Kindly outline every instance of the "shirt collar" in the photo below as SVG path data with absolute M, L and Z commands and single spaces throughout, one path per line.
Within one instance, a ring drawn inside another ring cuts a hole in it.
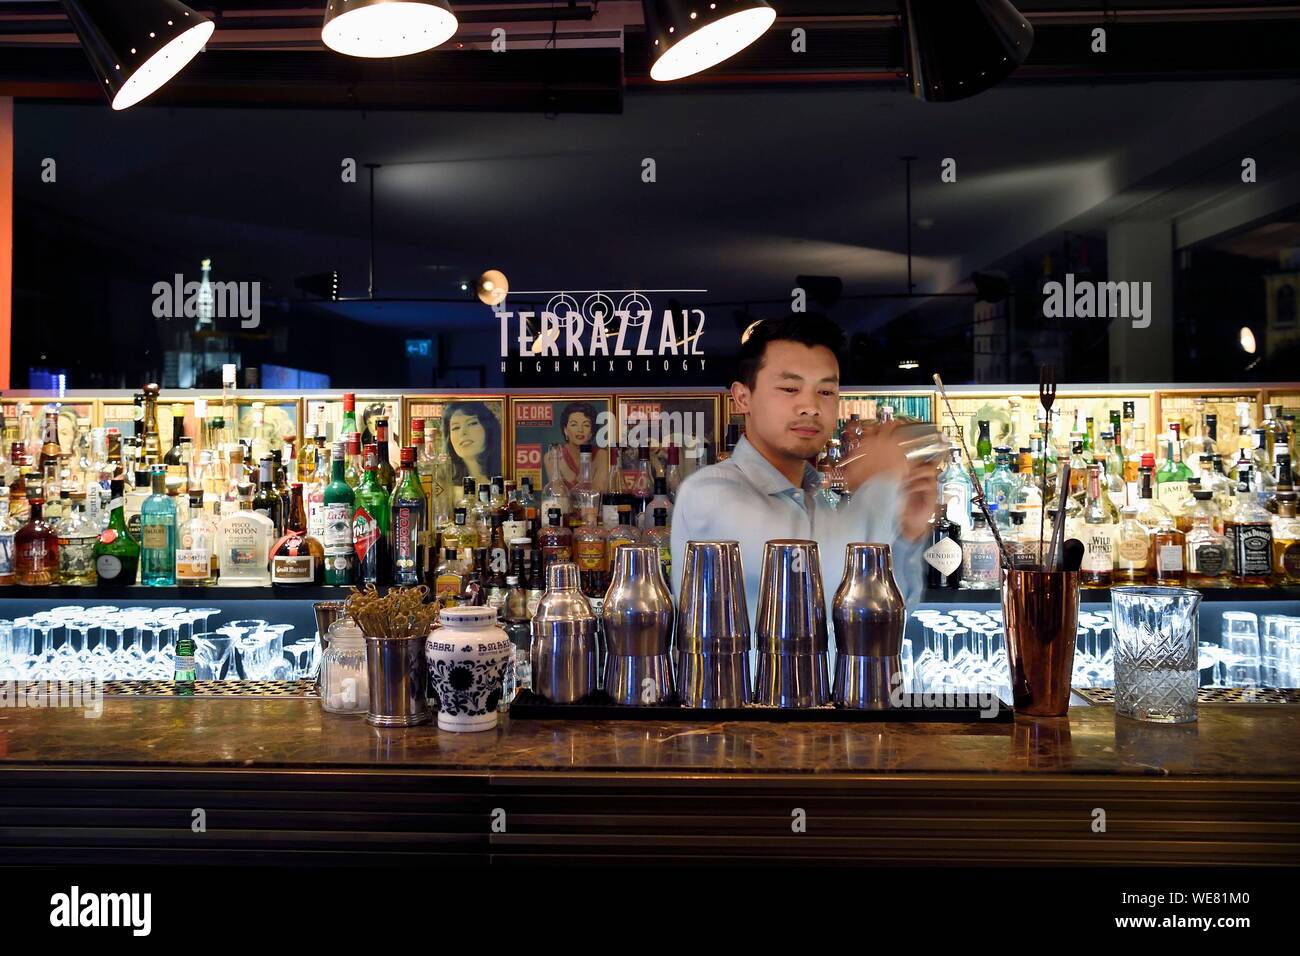
M 729 460 L 735 463 L 749 481 L 765 494 L 776 495 L 798 490 L 795 486 L 748 442 L 747 437 L 742 436 L 734 448 Z M 811 490 L 820 486 L 820 476 L 814 467 L 804 462 L 803 490 Z

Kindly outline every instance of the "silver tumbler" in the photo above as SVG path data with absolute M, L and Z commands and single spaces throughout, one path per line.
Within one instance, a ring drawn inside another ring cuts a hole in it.
M 671 592 L 664 578 L 657 547 L 625 546 L 616 549 L 612 580 L 604 598 L 602 613 L 605 646 L 604 688 L 616 705 L 653 705 L 673 697 L 672 671 L 669 654 L 674 614 Z
M 765 546 L 755 626 L 758 649 L 758 659 L 754 699 L 760 705 L 787 708 L 806 708 L 826 705 L 829 701 L 828 644 L 824 593 L 821 579 L 819 550 L 815 540 L 770 540 Z
M 735 541 L 689 541 L 686 546 L 676 632 L 677 654 L 677 679 L 680 697 L 684 706 L 704 708 L 729 708 L 747 705 L 751 697 L 749 668 L 750 632 L 739 543 Z
M 885 544 L 854 543 L 846 546 L 845 573 L 833 601 L 832 611 L 837 653 L 833 691 L 834 702 L 841 707 L 860 709 L 885 709 L 889 707 L 891 690 L 902 689 L 901 651 L 906 621 L 906 607 L 892 572 L 890 546 Z
M 554 563 L 547 570 L 547 590 L 541 599 L 531 624 L 530 660 L 533 691 L 553 703 L 575 703 L 596 690 L 596 652 L 597 632 L 596 619 L 586 598 L 580 591 L 578 569 L 574 563 Z

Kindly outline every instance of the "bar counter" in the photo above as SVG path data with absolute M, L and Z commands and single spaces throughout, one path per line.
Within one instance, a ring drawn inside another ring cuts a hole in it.
M 1300 707 L 1269 704 L 1202 706 L 1196 724 L 1172 727 L 1116 719 L 1110 706 L 1075 706 L 1067 718 L 994 724 L 569 721 L 503 720 L 494 732 L 453 735 L 430 726 L 382 731 L 358 719 L 325 714 L 313 699 L 218 699 L 108 698 L 98 719 L 76 709 L 0 710 L 0 862 L 188 861 L 288 863 L 454 861 L 466 863 L 828 861 L 915 863 L 1300 863 Z

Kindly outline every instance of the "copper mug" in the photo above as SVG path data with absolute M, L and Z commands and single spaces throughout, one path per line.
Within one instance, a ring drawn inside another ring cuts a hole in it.
M 1040 717 L 1066 716 L 1070 699 L 1079 605 L 1080 572 L 1046 572 L 1013 569 L 1005 571 L 1002 595 L 1003 614 L 1015 714 Z

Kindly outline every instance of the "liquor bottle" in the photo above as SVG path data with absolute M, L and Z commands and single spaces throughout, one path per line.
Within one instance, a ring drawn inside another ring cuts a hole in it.
M 962 526 L 951 518 L 952 502 L 946 499 L 946 492 L 941 490 L 931 528 L 929 547 L 921 554 L 927 566 L 927 586 L 936 589 L 957 589 L 961 584 L 963 563 Z
M 1134 493 L 1133 497 L 1136 497 L 1136 486 L 1140 477 L 1140 468 L 1146 444 L 1145 424 L 1131 425 L 1127 433 L 1132 436 L 1127 454 L 1124 459 L 1124 480 Z
M 526 599 L 529 618 L 535 617 L 541 599 L 545 592 L 543 572 L 542 567 L 543 563 L 541 551 L 536 549 L 531 552 L 529 560 L 529 573 L 526 594 Z
M 507 508 L 506 484 L 502 475 L 493 475 L 490 482 L 490 497 L 489 501 L 493 514 L 505 514 Z
M 175 646 L 174 657 L 174 690 L 176 696 L 193 696 L 195 692 L 196 670 L 195 662 L 196 642 L 191 632 L 178 638 Z
M 549 567 L 554 563 L 567 563 L 573 560 L 573 539 L 571 530 L 563 524 L 562 513 L 559 508 L 551 508 L 548 513 L 548 522 L 538 535 L 538 547 L 542 555 L 542 575 L 549 573 Z
M 378 447 L 368 443 L 365 447 L 365 473 L 361 484 L 356 491 L 356 507 L 353 518 L 353 537 L 357 560 L 355 576 L 357 585 L 363 587 L 368 584 L 387 585 L 391 577 L 391 554 L 390 549 L 391 511 L 389 495 L 378 481 Z
M 240 586 L 270 586 L 269 562 L 271 546 L 275 539 L 273 523 L 266 515 L 251 508 L 251 502 L 242 502 L 239 511 L 223 515 L 220 525 L 219 585 L 223 587 Z
M 667 449 L 664 478 L 669 496 L 674 502 L 683 479 L 680 462 L 680 447 L 675 444 L 670 444 Z
M 318 478 L 316 436 L 317 438 L 317 426 L 313 423 L 307 423 L 304 427 L 305 436 L 302 448 L 297 458 L 294 480 L 302 482 L 307 496 L 308 523 L 310 527 L 311 521 L 310 494 L 308 490 Z
M 363 458 L 361 453 L 360 434 L 354 431 L 346 438 L 346 481 L 354 490 L 358 488 L 364 476 Z
M 502 516 L 498 514 L 493 514 L 490 520 L 490 532 L 487 540 L 489 583 L 494 579 L 504 589 L 504 577 L 508 570 L 508 551 L 504 533 Z
M 281 497 L 274 486 L 274 462 L 272 458 L 267 457 L 260 460 L 260 477 L 258 491 L 252 502 L 252 508 L 255 512 L 265 515 L 271 522 L 277 536 L 283 532 L 284 522 Z
M 1193 514 L 1196 509 L 1198 502 L 1195 496 L 1201 489 L 1200 477 L 1193 477 L 1187 482 L 1188 490 L 1188 496 L 1181 501 L 1173 512 L 1176 527 L 1185 534 L 1191 529 Z
M 26 474 L 31 468 L 25 452 L 24 442 L 12 442 L 10 448 L 9 483 L 9 497 L 12 515 L 20 525 L 26 520 L 28 503 L 26 492 Z
M 272 549 L 270 562 L 272 586 L 293 586 L 319 585 L 324 582 L 325 554 L 323 543 L 308 532 L 304 500 L 304 488 L 300 481 L 291 486 L 291 502 L 284 535 L 278 540 Z
M 467 516 L 467 524 L 472 527 L 477 540 L 476 547 L 488 547 L 491 537 L 493 509 L 491 503 L 491 485 L 481 484 L 478 487 L 478 497 L 472 509 Z
M 1283 487 L 1277 493 L 1278 513 L 1272 520 L 1273 538 L 1273 570 L 1277 583 L 1281 585 L 1300 585 L 1300 521 L 1297 517 L 1297 494 L 1291 487 Z
M 961 449 L 954 446 L 951 450 L 951 460 L 940 478 L 940 486 L 948 520 L 965 530 L 970 528 L 972 485 L 971 480 L 961 462 Z
M 1276 493 L 1276 485 L 1272 457 L 1272 446 L 1268 442 L 1266 430 L 1261 428 L 1254 431 L 1256 443 L 1251 459 L 1252 463 L 1252 481 L 1251 490 L 1257 494 L 1262 505 L 1266 506 Z
M 533 522 L 529 516 L 529 508 L 525 505 L 523 494 L 520 490 L 515 489 L 512 482 L 506 482 L 506 492 L 507 496 L 506 509 L 503 519 L 503 534 L 507 544 L 515 539 L 529 537 L 534 533 Z
M 486 606 L 486 593 L 484 568 L 486 563 L 486 549 L 473 549 L 467 562 L 464 590 L 460 596 L 460 603 L 469 606 Z
M 654 507 L 653 512 L 653 525 L 642 532 L 642 540 L 645 545 L 657 547 L 660 563 L 664 578 L 671 590 L 673 586 L 672 569 L 671 532 L 669 525 L 669 511 L 663 507 Z
M 507 590 L 503 601 L 501 615 L 504 621 L 511 623 L 526 623 L 531 617 L 528 612 L 526 594 L 517 575 L 507 575 L 506 582 Z
M 541 523 L 541 516 L 539 499 L 533 487 L 531 477 L 525 476 L 520 483 L 516 496 L 516 502 L 522 510 L 523 519 L 530 527 L 531 533 L 535 534 Z
M 601 497 L 600 518 L 599 523 L 602 529 L 607 532 L 618 524 L 619 497 L 611 493 L 603 493 Z
M 605 533 L 595 520 L 584 520 L 573 534 L 573 550 L 580 577 L 580 589 L 589 598 L 603 596 L 606 586 L 606 570 L 608 566 Z M 586 517 L 593 517 L 589 508 L 584 508 L 582 514 Z
M 1150 532 L 1150 555 L 1148 559 L 1150 582 L 1157 585 L 1182 585 L 1186 579 L 1185 552 L 1185 535 L 1175 527 L 1173 522 L 1170 518 Z
M 414 586 L 418 584 L 420 567 L 422 561 L 427 520 L 427 501 L 424 490 L 415 470 L 416 448 L 404 446 L 400 453 L 400 470 L 391 498 L 393 583 L 399 586 Z
M 1016 508 L 1019 502 L 1020 481 L 1011 470 L 1011 449 L 1007 446 L 998 446 L 995 450 L 995 466 L 993 471 L 984 483 L 985 496 L 1000 530 L 1009 529 L 1011 525 L 1010 512 Z
M 1166 436 L 1166 459 L 1156 476 L 1156 496 L 1160 504 L 1176 517 L 1181 509 L 1183 501 L 1189 497 L 1188 481 L 1193 477 L 1192 472 L 1182 460 L 1180 447 L 1176 431 Z
M 14 556 L 14 537 L 20 525 L 9 513 L 9 489 L 0 485 L 0 586 L 11 586 L 15 584 Z
M 396 478 L 394 470 L 389 459 L 389 421 L 387 417 L 379 417 L 374 420 L 376 436 L 377 466 L 377 480 L 387 493 L 391 495 L 395 486 Z
M 160 432 L 157 415 L 157 408 L 161 387 L 153 382 L 144 386 L 142 393 L 143 401 L 142 433 L 141 437 L 144 460 L 147 465 L 157 464 L 161 462 L 162 453 Z
M 466 509 L 462 507 L 457 507 L 454 512 L 452 529 L 448 532 L 444 532 L 444 547 L 450 547 L 461 551 L 478 546 L 478 535 L 476 530 L 469 522 Z
M 991 421 L 982 419 L 977 421 L 978 431 L 978 436 L 976 445 L 977 461 L 981 463 L 981 478 L 991 473 L 994 463 L 992 459 L 993 448 L 990 436 Z
M 58 465 L 62 452 L 59 440 L 59 414 L 57 410 L 45 412 L 43 424 L 43 434 L 41 451 L 38 464 L 42 471 L 49 465 Z
M 176 557 L 176 583 L 181 586 L 190 587 L 214 586 L 217 582 L 218 562 L 217 544 L 218 527 L 212 517 L 203 511 L 203 490 L 196 488 L 189 491 L 189 518 L 179 527 Z
M 449 458 L 443 449 L 441 433 L 434 418 L 424 419 L 417 418 L 412 420 L 412 443 L 418 447 L 416 470 L 429 503 L 427 513 L 438 528 L 442 525 L 437 519 L 450 516 L 453 506 L 449 499 L 451 475 Z
M 308 532 L 323 543 L 325 516 L 324 492 L 331 479 L 332 465 L 329 450 L 320 445 L 315 445 L 310 464 L 306 468 L 311 474 L 310 479 L 304 479 L 304 494 L 308 520 Z
M 1082 501 L 1086 495 L 1088 476 L 1088 459 L 1084 456 L 1083 439 L 1076 436 L 1071 439 L 1071 453 L 1069 461 L 1071 468 L 1069 495 L 1073 498 Z
M 972 513 L 972 529 L 963 536 L 961 544 L 963 555 L 960 588 L 988 590 L 1000 588 L 1000 557 L 996 542 L 988 528 L 984 513 L 977 511 Z
M 1234 585 L 1241 587 L 1269 587 L 1272 582 L 1273 560 L 1272 517 L 1263 506 L 1258 492 L 1246 490 L 1239 484 L 1238 503 L 1225 527 L 1225 536 L 1230 538 L 1234 551 Z
M 1190 526 L 1185 534 L 1187 583 L 1194 587 L 1226 587 L 1230 582 L 1227 555 L 1227 540 L 1215 527 L 1215 513 L 1213 509 L 1211 491 L 1198 489 L 1195 493 L 1196 505 L 1191 509 Z
M 1121 511 L 1121 522 L 1118 533 L 1115 551 L 1115 566 L 1112 578 L 1113 584 L 1142 584 L 1147 580 L 1150 554 L 1150 533 L 1138 520 L 1138 510 L 1136 506 L 1126 506 Z
M 664 510 L 670 523 L 673 505 L 667 493 L 666 478 L 658 477 L 654 479 L 654 494 L 646 506 L 644 511 L 637 516 L 638 520 L 637 527 L 643 530 L 647 530 L 653 526 L 653 518 L 654 512 L 660 509 Z
M 580 447 L 579 475 L 569 494 L 572 511 L 577 519 L 579 526 L 586 525 L 596 527 L 600 524 L 601 502 L 601 492 L 592 485 L 592 446 L 586 443 Z
M 14 541 L 15 553 L 14 562 L 16 583 L 21 586 L 45 586 L 57 583 L 59 572 L 58 539 L 56 531 L 44 520 L 42 490 L 40 482 L 28 482 L 28 520 L 16 533 Z
M 457 548 L 451 547 L 446 549 L 444 558 L 438 567 L 435 580 L 435 595 L 444 606 L 453 606 L 458 603 L 465 586 L 465 579 L 462 565 Z
M 338 437 L 349 442 L 351 435 L 359 435 L 355 410 L 355 394 L 350 392 L 343 395 L 343 415 Z
M 1024 510 L 1012 510 L 1010 532 L 1004 539 L 1010 553 L 1013 567 L 1020 568 L 1035 568 L 1041 565 L 1041 552 L 1045 544 L 1040 548 L 1038 523 L 1030 524 L 1029 516 Z
M 631 522 L 632 511 L 630 506 L 625 503 L 616 506 L 616 523 L 609 528 L 606 534 L 606 574 L 611 576 L 615 563 L 615 556 L 618 549 L 627 546 L 633 546 L 640 543 L 640 536 Z
M 188 463 L 183 460 L 181 447 L 184 429 L 184 420 L 185 410 L 182 404 L 173 404 L 171 409 L 172 413 L 172 436 L 170 445 L 161 462 L 166 466 L 169 477 L 185 480 L 189 477 L 183 465 Z
M 96 582 L 94 547 L 100 531 L 95 520 L 87 515 L 84 505 L 84 499 L 74 499 L 69 516 L 61 522 L 58 530 L 60 582 L 65 585 L 93 586 Z
M 1141 469 L 1140 490 L 1137 508 L 1137 519 L 1149 533 L 1163 524 L 1173 524 L 1172 514 L 1154 499 L 1152 484 L 1152 468 L 1144 465 Z
M 504 549 L 499 552 L 496 548 L 492 548 L 487 558 L 488 564 L 486 571 L 486 605 L 500 609 L 504 604 L 508 589 L 506 559 Z
M 100 535 L 93 549 L 98 582 L 101 587 L 122 587 L 135 584 L 139 565 L 140 550 L 138 542 L 129 534 L 125 513 L 124 482 L 121 478 L 115 478 L 110 481 L 109 524 Z
M 175 568 L 177 531 L 175 505 L 166 491 L 166 471 L 164 465 L 154 465 L 151 476 L 152 494 L 143 502 L 140 513 L 141 525 L 141 584 L 152 587 L 174 586 L 176 582 Z
M 572 505 L 570 494 L 570 487 L 557 470 L 543 489 L 541 509 L 544 515 L 552 509 L 558 509 L 562 517 L 566 517 L 571 513 Z M 552 454 L 548 453 L 547 460 L 560 461 L 560 444 L 554 444 L 551 449 Z
M 1085 551 L 1081 571 L 1081 580 L 1084 585 L 1099 587 L 1109 587 L 1112 582 L 1114 567 L 1115 547 L 1120 517 L 1118 510 L 1109 497 L 1102 481 L 1102 466 L 1097 462 L 1089 467 L 1087 497 L 1083 514 Z
M 323 493 L 324 513 L 322 540 L 325 557 L 324 584 L 335 586 L 346 586 L 353 584 L 356 555 L 352 534 L 353 528 L 352 520 L 355 510 L 355 493 L 345 478 L 345 442 L 334 443 L 331 461 L 331 478 Z
M 630 481 L 630 494 L 632 499 L 634 522 L 635 527 L 643 527 L 650 520 L 649 505 L 656 494 L 655 481 L 650 462 L 650 449 L 648 445 L 643 445 L 638 448 L 636 466 Z

